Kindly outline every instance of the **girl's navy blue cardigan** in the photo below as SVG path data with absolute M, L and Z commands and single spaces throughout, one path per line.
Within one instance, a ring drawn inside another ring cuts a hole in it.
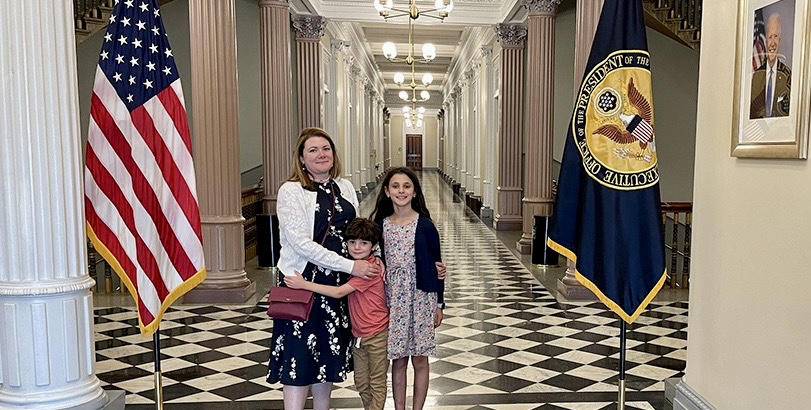
M 425 292 L 437 292 L 437 302 L 444 305 L 444 281 L 439 279 L 435 262 L 441 262 L 440 240 L 438 232 L 430 218 L 420 216 L 417 223 L 415 238 L 415 247 L 417 288 Z M 379 243 L 381 250 L 382 258 L 385 264 L 384 238 L 382 236 Z M 382 219 L 378 224 L 383 229 Z

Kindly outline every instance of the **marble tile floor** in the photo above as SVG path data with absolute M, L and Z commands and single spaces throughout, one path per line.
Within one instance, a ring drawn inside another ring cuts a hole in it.
M 465 212 L 462 203 L 454 203 L 450 189 L 435 173 L 426 173 L 422 178 L 428 204 L 441 235 L 444 256 L 449 272 L 446 284 L 447 316 L 437 332 L 438 356 L 431 359 L 431 379 L 426 409 L 616 409 L 619 344 L 618 318 L 597 301 L 564 301 L 546 288 L 563 274 L 563 269 L 540 272 L 510 250 L 519 236 L 505 239 Z M 270 271 L 256 269 L 254 260 L 246 268 L 260 291 L 244 305 L 203 305 L 175 304 L 168 310 L 161 327 L 161 359 L 165 408 L 172 409 L 283 409 L 281 385 L 269 385 L 265 379 L 272 323 L 265 315 L 267 304 L 265 293 L 272 280 Z M 682 375 L 686 357 L 687 304 L 675 294 L 657 298 L 636 322 L 629 326 L 627 358 L 627 409 L 666 409 L 663 380 Z M 126 390 L 127 409 L 154 408 L 152 340 L 139 335 L 133 304 L 128 296 L 96 297 L 96 372 L 105 389 Z M 333 393 L 333 407 L 343 409 L 363 408 L 350 378 L 346 382 L 337 384 Z M 369 214 L 372 198 L 363 201 L 361 213 Z M 390 398 L 386 408 L 394 408 Z

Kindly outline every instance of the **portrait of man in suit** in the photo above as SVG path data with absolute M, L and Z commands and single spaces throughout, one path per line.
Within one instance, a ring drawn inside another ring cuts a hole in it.
M 782 29 L 783 23 L 781 15 L 775 12 L 769 15 L 765 23 L 765 40 L 764 44 L 767 59 L 752 73 L 751 90 L 750 119 L 754 119 L 789 116 L 789 106 L 791 83 L 791 69 L 785 62 L 784 56 L 779 53 L 782 36 Z

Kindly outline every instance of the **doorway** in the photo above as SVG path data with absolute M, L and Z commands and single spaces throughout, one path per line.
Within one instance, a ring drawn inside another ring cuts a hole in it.
M 418 171 L 422 170 L 422 134 L 406 134 L 406 166 L 411 169 Z

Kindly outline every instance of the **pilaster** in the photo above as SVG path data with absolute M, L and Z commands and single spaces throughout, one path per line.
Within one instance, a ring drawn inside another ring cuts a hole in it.
M 524 47 L 527 36 L 527 27 L 520 24 L 500 24 L 495 28 L 501 43 L 501 85 L 499 103 L 499 109 L 502 114 L 499 124 L 501 140 L 500 144 L 497 189 L 498 212 L 494 218 L 494 226 L 496 230 L 520 230 L 523 222 L 522 215 L 521 161 L 523 140 L 524 62 Z
M 183 296 L 185 303 L 242 303 L 254 294 L 256 285 L 248 279 L 245 270 L 244 238 L 239 161 L 238 105 L 235 0 L 190 0 L 189 7 L 192 70 L 193 126 L 195 161 L 207 274 L 206 280 Z
M 291 170 L 292 146 L 291 135 L 297 134 L 292 125 L 292 82 L 290 44 L 290 16 L 288 0 L 259 0 L 260 24 L 260 53 L 261 121 L 264 176 L 264 211 L 275 214 L 278 187 L 289 177 Z
M 517 244 L 517 249 L 524 254 L 531 253 L 532 233 L 535 215 L 551 215 L 554 199 L 552 195 L 552 147 L 553 143 L 555 23 L 556 13 L 561 0 L 526 0 L 529 11 L 527 45 L 527 112 L 533 113 L 527 117 L 526 138 L 526 154 L 524 172 L 523 233 Z
M 0 177 L 4 198 L 0 203 L 0 235 L 3 239 L 0 253 L 0 408 L 75 408 L 98 409 L 108 403 L 108 397 L 95 373 L 93 301 L 90 289 L 94 284 L 87 271 L 82 164 L 80 142 L 75 40 L 73 22 L 73 2 L 65 0 L 29 0 L 4 3 L 0 21 L 0 70 L 3 78 L 0 87 Z
M 445 133 L 445 128 L 444 103 L 442 108 L 439 109 L 437 115 L 437 122 L 438 126 L 437 137 L 437 159 L 438 157 L 437 165 L 440 175 L 444 175 L 445 171 L 444 166 L 444 155 Z
M 497 107 L 493 98 L 497 82 L 494 71 L 493 62 L 493 49 L 491 45 L 481 46 L 482 69 L 483 73 L 481 77 L 482 87 L 481 104 L 485 111 L 481 117 L 482 144 L 486 149 L 487 154 L 483 155 L 482 174 L 482 216 L 491 216 L 494 194 L 494 187 L 493 183 L 494 176 L 495 154 L 498 150 L 497 139 L 497 128 L 498 124 Z
M 322 83 L 321 78 L 322 62 L 320 41 L 327 21 L 321 16 L 304 15 L 293 18 L 292 23 L 295 32 L 298 87 L 298 107 L 299 129 L 310 127 L 323 127 L 322 110 Z

